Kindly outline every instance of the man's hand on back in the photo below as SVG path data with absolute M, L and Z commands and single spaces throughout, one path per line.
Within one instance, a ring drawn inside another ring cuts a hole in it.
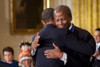
M 32 48 L 35 49 L 39 46 L 40 46 L 39 42 L 40 36 L 39 37 L 39 32 L 37 32 L 37 34 L 33 42 L 32 43 Z
M 49 49 L 44 51 L 44 56 L 45 54 L 46 58 L 59 59 L 57 58 L 61 59 L 63 55 L 63 52 L 58 48 L 60 47 L 56 46 L 53 42 L 54 49 Z

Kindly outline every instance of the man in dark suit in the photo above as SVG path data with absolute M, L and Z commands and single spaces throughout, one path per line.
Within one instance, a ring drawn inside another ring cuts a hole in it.
M 40 59 L 41 61 L 46 62 L 46 60 L 42 61 L 44 60 L 40 58 L 41 56 L 41 55 L 45 54 L 43 52 L 45 49 L 46 51 L 45 52 L 46 58 L 53 58 L 54 60 L 51 59 L 48 59 L 53 61 L 47 63 L 49 64 L 53 64 L 54 61 L 56 59 L 60 60 L 58 59 L 60 59 L 64 61 L 63 64 L 62 63 L 62 61 L 58 62 L 58 61 L 54 63 L 57 63 L 57 64 L 55 64 L 56 66 L 52 65 L 54 66 L 50 66 L 48 67 L 61 67 L 66 65 L 62 65 L 65 64 L 66 64 L 67 67 L 88 67 L 88 65 L 89 59 L 92 53 L 94 53 L 95 43 L 94 39 L 93 38 L 87 31 L 81 30 L 80 31 L 84 32 L 82 33 L 86 32 L 86 35 L 79 36 L 81 35 L 78 34 L 77 36 L 77 32 L 75 32 L 74 31 L 75 29 L 74 25 L 71 25 L 70 20 L 71 22 L 71 15 L 70 18 L 68 20 L 69 23 L 66 24 L 66 19 L 68 18 L 70 14 L 68 14 L 68 17 L 66 15 L 65 17 L 66 13 L 67 12 L 63 13 L 63 16 L 64 14 L 63 18 L 61 17 L 60 17 L 61 19 L 57 19 L 57 21 L 63 22 L 65 22 L 60 24 L 62 25 L 57 25 L 57 22 L 56 24 L 61 30 L 53 28 L 53 30 L 47 30 L 49 29 L 45 30 L 45 32 L 43 33 L 47 32 L 48 35 L 43 34 L 45 35 L 44 36 L 43 35 L 41 40 L 41 36 L 40 38 L 41 34 L 41 32 L 39 37 L 39 34 L 37 35 L 35 39 L 33 37 L 34 41 L 36 41 L 32 43 L 36 45 L 33 45 L 33 48 L 37 48 L 38 47 L 36 54 L 35 53 L 36 58 Z M 40 43 L 43 43 L 44 40 L 46 44 L 44 45 L 46 48 L 41 52 L 42 47 L 43 48 L 43 44 Z M 47 44 L 50 44 L 50 38 L 53 39 L 52 42 L 56 43 L 52 45 L 54 46 L 50 45 Z M 40 55 L 37 57 L 37 54 L 41 53 L 39 54 L 42 54 Z M 66 9 L 66 6 L 64 6 L 64 9 Z M 60 14 L 60 13 L 56 15 L 60 15 L 62 14 L 62 13 Z M 69 10 L 68 6 L 67 9 L 68 10 Z M 68 29 L 71 31 L 67 31 Z M 73 32 L 74 32 L 76 34 L 73 34 Z M 64 29 L 62 29 L 62 28 L 66 28 Z M 65 32 L 65 29 L 67 30 Z M 49 47 L 52 46 L 52 48 Z M 83 48 L 82 49 L 82 50 L 79 49 Z M 60 66 L 61 63 L 62 66 Z M 49 38 L 48 40 L 46 39 Z M 39 45 L 38 43 L 39 40 Z M 79 44 L 82 43 L 84 44 Z M 47 49 L 48 49 L 50 50 L 46 50 Z M 59 18 L 58 16 L 57 18 Z M 76 31 L 77 29 L 78 29 L 77 27 Z M 79 41 L 80 39 L 80 43 Z M 39 50 L 40 48 L 40 52 Z M 45 62 L 44 64 L 46 64 Z M 57 66 L 57 65 L 58 64 L 59 65 Z M 56 21 L 56 18 L 55 19 Z M 50 32 L 51 31 L 53 32 Z M 87 40 L 88 39 L 90 40 Z M 87 44 L 88 43 L 90 44 Z M 85 45 L 86 44 L 88 45 Z M 63 58 L 65 59 L 62 59 Z M 83 59 L 84 58 L 86 59 Z
M 65 52 L 66 54 L 66 56 L 64 60 L 66 60 L 66 67 L 89 67 L 89 61 L 91 56 L 95 51 L 95 43 L 94 39 L 90 34 L 90 33 L 85 30 L 82 29 L 75 26 L 71 23 L 72 17 L 71 11 L 70 10 L 67 6 L 63 5 L 59 5 L 61 6 L 56 7 L 54 11 L 54 15 L 56 26 L 59 28 L 65 28 L 70 30 L 66 33 L 68 33 L 64 38 L 62 43 L 63 45 L 63 52 L 59 51 L 59 49 L 56 49 L 59 47 L 55 46 L 57 47 L 53 49 L 49 49 L 44 52 L 46 57 L 49 58 L 50 58 L 54 59 L 59 58 L 59 56 L 60 55 L 62 55 L 60 58 L 64 56 L 63 55 L 63 54 L 61 53 Z M 68 49 L 69 47 L 69 51 Z
M 37 49 L 37 50 L 34 56 L 33 55 L 34 62 L 35 60 L 36 67 L 64 67 L 63 61 L 62 61 L 59 59 L 47 59 L 44 54 L 44 51 L 47 49 L 54 49 L 54 47 L 52 45 L 53 41 L 54 43 L 53 38 L 52 40 L 50 35 L 49 37 L 50 33 L 54 30 L 52 29 L 58 30 L 62 32 L 64 32 L 64 35 L 66 31 L 67 33 L 67 29 L 64 29 L 65 31 L 58 29 L 55 25 L 53 14 L 53 10 L 55 9 L 49 8 L 48 8 L 42 12 L 42 20 L 43 18 L 42 22 L 45 27 L 38 33 L 37 32 L 37 36 L 36 33 L 33 38 L 33 41 L 38 39 L 39 38 L 40 38 L 39 43 L 39 44 L 36 42 L 37 43 L 33 42 L 32 47 L 33 45 L 33 49 Z M 37 39 L 34 38 L 37 37 Z M 41 44 L 40 46 L 38 45 Z M 38 36 L 39 35 L 41 36 Z

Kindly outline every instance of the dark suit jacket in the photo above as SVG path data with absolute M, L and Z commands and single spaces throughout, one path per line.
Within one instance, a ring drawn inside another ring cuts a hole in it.
M 37 67 L 64 67 L 64 65 L 63 61 L 62 61 L 59 59 L 47 59 L 45 55 L 44 56 L 44 51 L 47 49 L 54 49 L 53 45 L 51 44 L 54 42 L 50 35 L 50 34 L 52 31 L 52 30 L 56 29 L 56 26 L 52 25 L 53 24 L 49 24 L 47 25 L 39 32 L 40 36 L 40 41 L 39 39 L 40 46 L 38 48 L 36 53 L 34 57 L 33 56 L 36 66 Z M 33 38 L 34 41 L 34 38 L 36 35 L 35 33 L 35 35 Z M 62 32 L 64 31 L 62 30 L 61 30 Z M 59 33 L 59 35 L 60 35 L 60 34 Z
M 74 31 L 73 32 L 69 31 L 71 30 L 67 31 L 66 35 L 63 36 L 62 34 L 62 37 L 63 38 L 60 37 L 61 39 L 59 39 L 59 36 L 61 36 L 61 35 L 59 35 L 56 34 L 61 32 L 53 31 L 53 33 L 51 33 L 52 36 L 57 35 L 54 37 L 51 38 L 54 39 L 56 45 L 60 45 L 59 49 L 60 48 L 63 52 L 66 52 L 68 57 L 67 62 L 67 66 L 65 67 L 89 67 L 89 62 L 91 55 L 93 55 L 95 51 L 95 46 L 96 48 L 95 44 L 96 45 L 95 41 L 93 37 L 90 33 L 85 30 L 79 28 L 73 25 Z
M 40 42 L 39 42 L 41 46 L 38 48 L 35 59 L 37 61 L 36 63 L 40 64 L 38 65 L 43 65 L 43 66 L 38 66 L 40 67 L 61 67 L 65 66 L 61 63 L 63 62 L 58 59 L 56 61 L 53 59 L 46 59 L 44 55 L 42 54 L 44 54 L 44 50 L 49 49 L 53 49 L 52 43 L 54 42 L 62 51 L 67 53 L 67 62 L 66 67 L 88 67 L 89 61 L 90 56 L 94 53 L 95 49 L 95 42 L 92 36 L 86 31 L 76 27 L 74 27 L 74 32 L 71 32 L 66 29 L 61 29 L 59 30 L 58 28 L 54 28 L 48 27 L 47 29 L 45 28 L 40 31 Z M 47 64 L 51 64 L 48 66 L 44 66 L 45 63 L 45 65 Z M 55 62 L 54 64 L 51 62 Z M 39 62 L 40 60 L 40 63 L 37 63 Z M 49 61 L 48 62 L 48 63 L 45 62 Z M 49 66 L 52 65 L 54 66 Z M 59 60 L 59 64 L 58 62 Z M 39 61 L 38 60 L 39 58 Z M 56 63 L 56 66 L 55 65 Z

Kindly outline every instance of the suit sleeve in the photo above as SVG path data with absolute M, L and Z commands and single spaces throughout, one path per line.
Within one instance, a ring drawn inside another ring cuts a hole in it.
M 77 54 L 75 55 L 75 54 L 67 54 L 67 63 L 66 64 L 67 66 L 66 67 L 87 67 L 89 65 L 89 59 L 91 58 L 89 56 L 86 56 L 82 54 Z M 84 64 L 84 65 L 83 64 Z M 83 65 L 83 66 L 82 65 Z
M 61 50 L 67 54 L 67 59 L 66 60 L 67 60 L 66 67 L 80 67 L 81 66 L 81 67 L 87 67 L 88 64 L 89 64 L 90 56 L 88 56 L 89 55 L 83 54 L 83 53 L 80 53 L 76 51 L 68 48 L 64 48 Z M 83 64 L 84 64 L 84 65 Z M 83 65 L 83 66 L 82 66 Z
M 65 43 L 67 47 L 78 52 L 84 54 L 92 56 L 90 55 L 94 54 L 96 45 L 95 41 L 92 35 L 89 34 L 91 33 L 87 33 L 87 34 L 84 35 L 86 36 L 79 36 L 79 37 L 73 34 L 69 34 L 66 38 L 65 40 L 67 41 L 64 41 L 64 45 Z M 84 33 L 83 32 L 83 34 L 84 34 Z
M 31 45 L 31 50 L 32 60 L 33 58 L 34 64 L 35 62 L 36 52 L 35 50 L 35 53 L 32 53 L 33 52 L 34 52 Z M 32 43 L 33 42 L 36 36 L 36 34 L 35 34 L 32 39 Z M 34 54 L 34 55 L 33 56 L 33 54 Z
M 32 38 L 32 42 L 33 42 L 37 34 L 35 34 Z

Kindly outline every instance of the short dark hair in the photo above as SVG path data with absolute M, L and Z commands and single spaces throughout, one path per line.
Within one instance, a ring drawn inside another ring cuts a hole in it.
M 64 5 L 61 5 L 57 6 L 54 10 L 54 14 L 56 10 L 57 11 L 58 9 L 58 11 L 61 10 L 65 10 L 68 17 L 72 18 L 72 14 L 70 8 L 68 6 Z
M 54 20 L 54 15 L 53 17 L 54 11 L 54 9 L 52 8 L 46 8 L 42 13 L 42 18 L 44 22 L 45 20 L 45 23 L 49 21 L 50 20 Z
M 96 28 L 95 31 L 100 31 L 100 28 Z
M 9 47 L 5 47 L 3 50 L 3 56 L 5 51 L 13 53 L 11 54 L 14 55 L 14 51 L 11 47 L 7 46 Z

